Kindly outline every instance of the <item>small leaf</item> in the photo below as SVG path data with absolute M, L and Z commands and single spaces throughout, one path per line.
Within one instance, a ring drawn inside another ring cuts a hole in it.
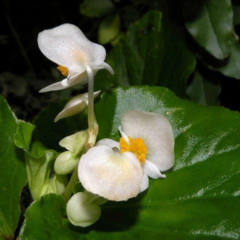
M 31 145 L 30 144 L 32 138 L 32 134 L 35 126 L 20 120 L 18 126 L 14 141 L 17 147 L 23 149 L 25 152 L 25 161 L 27 173 L 28 181 L 29 188 L 33 199 L 36 200 L 42 196 L 49 193 L 53 193 L 62 194 L 65 189 L 67 182 L 67 176 L 62 176 L 54 175 L 51 177 L 54 162 L 58 154 L 58 153 L 52 150 L 46 149 L 41 143 L 37 141 L 33 141 Z
M 80 12 L 84 15 L 90 17 L 100 17 L 108 14 L 114 11 L 115 10 L 115 6 L 113 4 L 111 0 L 83 0 L 83 1 L 80 5 Z
M 32 133 L 35 128 L 35 126 L 29 123 L 23 121 L 19 121 L 17 126 L 17 130 L 15 135 L 14 138 L 15 145 L 27 151 L 29 151 L 30 147 Z
M 98 40 L 100 44 L 106 44 L 115 39 L 118 35 L 120 31 L 120 18 L 119 14 L 115 14 L 115 15 L 107 17 L 101 22 L 99 29 L 98 36 Z
M 192 82 L 187 89 L 187 95 L 194 101 L 199 103 L 203 105 L 215 106 L 220 105 L 219 99 L 219 95 L 221 91 L 221 89 L 220 85 L 214 84 L 209 81 L 208 81 L 201 76 L 200 73 L 196 72 L 194 78 Z
M 201 46 L 213 56 L 219 59 L 223 59 L 230 55 L 230 51 L 231 41 L 233 29 L 233 15 L 231 3 L 231 0 L 224 0 L 220 1 L 210 0 L 202 0 L 197 3 L 193 1 L 187 1 L 190 16 L 186 16 L 186 25 L 187 29 L 192 36 L 198 43 Z
M 24 164 L 24 157 L 21 151 L 17 150 L 14 144 L 14 135 L 16 131 L 18 122 L 15 116 L 12 112 L 5 99 L 0 96 L 0 127 L 1 131 L 0 138 L 0 177 L 0 239 L 14 239 L 14 233 L 17 227 L 20 214 L 20 208 L 19 204 L 20 198 L 20 194 L 22 189 L 26 183 L 26 172 Z

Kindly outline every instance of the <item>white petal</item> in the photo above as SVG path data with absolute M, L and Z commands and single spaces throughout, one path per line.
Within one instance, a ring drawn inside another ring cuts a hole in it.
M 40 90 L 39 92 L 44 93 L 42 92 L 54 91 L 61 90 L 69 88 L 78 84 L 86 84 L 88 81 L 88 77 L 86 71 L 80 74 L 77 74 L 73 76 L 68 79 L 66 78 L 61 81 L 50 85 Z
M 128 136 L 126 135 L 127 134 L 122 131 L 122 127 L 120 125 L 118 129 L 120 133 L 122 138 L 129 144 L 130 142 Z
M 161 173 L 157 167 L 156 165 L 151 162 L 147 160 L 146 160 L 144 164 L 143 163 L 144 172 L 150 177 L 154 179 L 162 178 L 166 178 L 166 175 L 162 174 Z
M 143 170 L 138 160 L 134 154 L 127 152 L 122 154 L 114 152 L 110 147 L 102 145 L 91 148 L 86 154 L 84 154 L 80 160 L 78 168 L 78 173 L 79 179 L 82 184 L 86 190 L 93 193 L 103 197 L 109 200 L 118 201 L 124 201 L 129 199 L 138 195 L 140 188 L 143 176 Z
M 114 147 L 119 149 L 120 147 L 119 146 L 119 142 L 115 141 L 111 139 L 103 139 L 99 141 L 98 141 L 96 145 L 96 146 L 103 145 L 108 146 L 112 148 L 114 148 Z
M 149 179 L 147 174 L 145 172 L 144 174 L 141 185 L 140 192 L 142 192 L 146 190 L 148 188 L 149 184 Z
M 70 107 L 65 107 L 63 111 L 60 112 L 56 117 L 54 121 L 55 122 L 56 122 L 61 119 L 75 115 L 83 111 L 87 106 L 88 105 L 84 102 L 81 102 L 77 104 Z
M 98 70 L 102 69 L 106 69 L 108 71 L 113 75 L 114 73 L 114 71 L 110 65 L 105 62 L 103 62 L 103 63 L 96 67 L 94 69 L 98 71 Z
M 39 92 L 42 93 L 51 91 L 55 91 L 64 89 L 67 88 L 63 86 L 61 81 L 56 83 L 55 83 L 48 86 L 40 90 Z
M 83 192 L 79 192 L 72 196 L 70 200 L 68 201 L 66 209 L 67 214 L 68 218 L 73 225 L 77 226 L 86 227 L 91 225 L 96 222 L 99 218 L 101 214 L 101 209 L 98 204 L 93 202 L 93 203 L 90 202 L 91 198 L 91 195 L 87 195 L 89 194 Z
M 88 101 L 88 94 L 86 93 L 87 94 L 82 94 L 78 95 L 69 101 L 61 112 L 56 116 L 55 121 L 56 122 L 61 119 L 63 118 L 72 116 L 77 114 L 81 112 L 87 107 Z M 94 98 L 95 98 L 99 95 L 100 91 L 98 91 L 94 93 Z
M 71 75 L 75 75 L 77 73 L 81 73 L 85 71 L 87 64 L 91 67 L 97 66 L 104 62 L 106 56 L 106 52 L 104 48 L 100 45 L 90 42 L 85 36 L 79 28 L 71 24 L 64 24 L 59 26 L 52 29 L 41 32 L 38 36 L 38 44 L 40 49 L 45 56 L 51 60 L 59 65 L 66 67 L 69 71 Z
M 129 136 L 133 138 L 143 138 L 148 149 L 147 159 L 156 165 L 160 171 L 165 171 L 172 167 L 174 163 L 174 138 L 172 128 L 168 120 L 162 115 L 155 113 L 146 112 L 138 111 L 129 111 L 123 116 L 122 121 L 122 127 L 124 132 Z

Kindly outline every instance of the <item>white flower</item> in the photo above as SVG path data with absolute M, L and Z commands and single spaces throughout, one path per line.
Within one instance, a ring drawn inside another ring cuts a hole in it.
M 81 158 L 78 169 L 79 179 L 86 190 L 110 200 L 121 201 L 137 196 L 139 192 L 146 190 L 149 184 L 148 177 L 155 179 L 160 178 L 166 178 L 160 171 L 165 171 L 171 168 L 174 163 L 174 139 L 172 129 L 168 120 L 162 115 L 155 113 L 136 111 L 128 111 L 123 117 L 121 126 L 119 129 L 122 136 L 119 143 L 110 139 L 104 139 L 98 142 L 96 147 L 92 148 Z
M 102 69 L 106 69 L 113 74 L 113 70 L 108 64 L 104 62 L 106 56 L 106 52 L 104 48 L 100 45 L 92 42 L 88 40 L 79 28 L 71 24 L 64 24 L 49 30 L 46 30 L 38 34 L 38 43 L 39 47 L 42 52 L 46 57 L 60 66 L 59 70 L 65 75 L 68 74 L 68 77 L 60 82 L 51 85 L 41 90 L 40 92 L 44 92 L 51 91 L 60 90 L 68 88 L 77 84 L 84 84 L 88 82 L 88 74 L 87 70 L 89 69 L 93 72 L 94 76 L 98 70 Z
M 85 94 L 81 94 L 76 96 L 69 101 L 61 112 L 56 116 L 55 121 L 56 122 L 61 119 L 64 118 L 72 116 L 77 114 L 83 111 L 87 107 L 88 103 L 88 95 L 86 92 Z M 94 98 L 95 98 L 99 95 L 100 91 L 98 91 L 94 93 Z

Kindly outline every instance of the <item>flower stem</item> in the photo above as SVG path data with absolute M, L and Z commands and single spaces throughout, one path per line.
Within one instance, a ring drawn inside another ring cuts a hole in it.
M 94 110 L 94 75 L 92 70 L 88 65 L 87 68 L 87 72 L 89 80 L 88 83 L 88 126 L 89 136 L 88 141 L 86 146 L 86 150 L 87 150 L 94 146 L 95 144 L 98 132 L 98 125 L 96 121 Z
M 71 197 L 73 188 L 76 183 L 77 183 L 78 179 L 78 168 L 76 167 L 72 175 L 68 184 L 64 193 L 63 194 L 63 198 L 65 199 L 66 203 L 70 198 Z

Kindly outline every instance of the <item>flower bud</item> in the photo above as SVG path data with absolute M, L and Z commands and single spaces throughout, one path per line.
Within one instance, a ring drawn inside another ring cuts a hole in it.
M 62 111 L 56 116 L 55 121 L 56 122 L 61 119 L 64 118 L 72 116 L 82 112 L 83 110 L 87 108 L 88 104 L 88 93 L 84 93 L 86 94 L 81 94 L 76 96 L 68 102 Z M 98 91 L 94 93 L 94 98 L 95 98 L 99 95 L 100 91 Z
M 57 174 L 64 175 L 68 174 L 73 172 L 76 167 L 78 163 L 79 159 L 78 157 L 74 157 L 74 155 L 69 151 L 67 151 L 60 154 L 55 161 L 54 165 L 54 169 Z
M 70 200 L 68 201 L 66 210 L 68 218 L 71 223 L 76 226 L 87 227 L 91 225 L 96 222 L 99 218 L 101 214 L 101 209 L 99 205 L 95 202 L 92 202 L 92 195 L 89 194 L 84 192 L 79 192 L 72 196 Z

